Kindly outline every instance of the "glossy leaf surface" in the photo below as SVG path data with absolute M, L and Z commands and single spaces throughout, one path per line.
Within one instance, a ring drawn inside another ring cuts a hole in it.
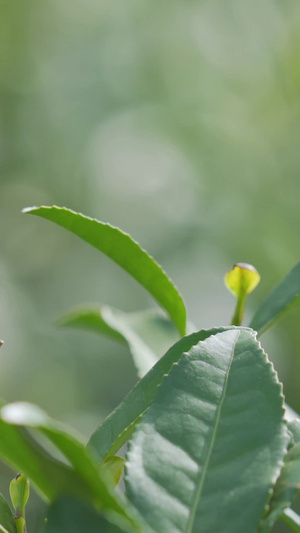
M 0 533 L 17 533 L 14 518 L 12 512 L 8 503 L 5 499 L 1 493 L 0 494 Z
M 169 372 L 173 364 L 179 360 L 183 352 L 188 351 L 195 344 L 221 331 L 232 328 L 217 328 L 209 330 L 202 330 L 182 338 L 175 344 L 168 351 L 144 377 L 140 380 L 126 397 L 112 413 L 107 417 L 103 423 L 94 433 L 89 441 L 89 445 L 97 455 L 99 461 L 116 453 L 125 443 L 130 437 L 137 423 L 139 423 L 141 417 L 148 408 L 155 396 L 158 386 L 161 382 L 165 374 Z
M 167 312 L 182 336 L 186 333 L 186 312 L 184 303 L 179 292 L 158 263 L 135 241 L 127 234 L 115 227 L 75 212 L 66 208 L 41 206 L 26 209 L 23 211 L 52 221 L 70 231 L 105 254 L 118 264 L 146 289 Z
M 102 306 L 98 308 L 90 308 L 86 307 L 73 311 L 61 319 L 58 324 L 62 326 L 77 327 L 86 329 L 109 336 L 114 339 L 122 342 L 126 342 L 131 352 L 139 377 L 143 377 L 154 365 L 167 350 L 171 346 L 178 340 L 179 336 L 177 331 L 172 322 L 166 317 L 160 313 L 154 310 L 148 310 L 143 312 L 133 313 L 125 313 L 119 310 L 106 306 Z
M 278 320 L 289 307 L 293 304 L 300 294 L 300 261 L 259 306 L 250 323 L 250 327 L 261 334 L 269 328 L 274 322 Z
M 159 387 L 155 398 L 134 434 L 128 456 L 126 479 L 127 495 L 156 533 L 164 532 L 189 533 L 253 533 L 257 529 L 269 496 L 269 491 L 280 470 L 281 461 L 286 449 L 288 438 L 286 424 L 283 419 L 283 401 L 280 385 L 272 366 L 251 331 L 235 329 L 217 334 L 197 344 L 174 365 Z

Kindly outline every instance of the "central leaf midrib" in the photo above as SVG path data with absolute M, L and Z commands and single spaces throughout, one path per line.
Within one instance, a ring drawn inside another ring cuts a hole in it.
M 233 344 L 232 352 L 230 357 L 230 361 L 224 382 L 224 386 L 219 405 L 217 411 L 216 418 L 209 449 L 206 460 L 204 464 L 203 468 L 199 477 L 200 481 L 197 489 L 195 494 L 194 501 L 191 508 L 190 514 L 185 533 L 191 533 L 195 518 L 196 511 L 199 500 L 201 496 L 202 491 L 206 475 L 209 465 L 213 449 L 216 439 L 222 409 L 227 389 L 228 381 L 231 367 L 235 351 L 236 344 L 238 339 L 240 335 L 239 331 L 238 334 Z

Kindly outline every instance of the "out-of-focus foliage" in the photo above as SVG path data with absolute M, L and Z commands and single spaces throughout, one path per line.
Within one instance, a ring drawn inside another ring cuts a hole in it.
M 123 397 L 137 378 L 126 348 L 88 333 L 56 330 L 52 323 L 62 312 L 86 301 L 106 303 L 126 311 L 136 311 L 153 303 L 124 272 L 74 237 L 38 219 L 21 216 L 21 207 L 57 203 L 109 222 L 127 231 L 161 263 L 181 291 L 197 328 L 229 324 L 235 302 L 223 287 L 223 275 L 237 261 L 253 263 L 262 276 L 260 286 L 249 298 L 248 319 L 253 309 L 299 260 L 300 124 L 300 3 L 280 0 L 179 1 L 53 0 L 0 0 L 0 335 L 6 342 L 1 350 L 0 395 L 9 401 L 24 400 L 36 402 L 54 415 L 68 420 L 88 436 L 100 421 Z M 276 362 L 288 402 L 299 411 L 300 334 L 299 325 L 300 308 L 295 306 L 285 319 L 264 336 L 263 343 Z M 2 467 L 1 487 L 8 484 L 12 473 Z M 84 268 L 89 268 L 89 276 L 81 277 Z

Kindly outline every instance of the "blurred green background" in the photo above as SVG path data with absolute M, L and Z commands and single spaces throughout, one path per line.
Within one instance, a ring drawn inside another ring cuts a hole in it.
M 260 285 L 249 299 L 247 319 L 266 294 L 300 259 L 299 177 L 300 173 L 300 5 L 298 0 L 230 0 L 226 2 L 185 0 L 109 0 L 0 0 L 0 168 L 0 337 L 6 340 L 1 352 L 0 395 L 8 401 L 25 400 L 37 403 L 52 415 L 72 424 L 88 437 L 106 414 L 112 410 L 136 381 L 136 373 L 126 348 L 86 332 L 58 330 L 53 321 L 72 307 L 84 302 L 107 303 L 131 312 L 154 305 L 149 296 L 112 262 L 69 233 L 43 220 L 20 214 L 23 206 L 61 204 L 118 226 L 133 235 L 163 266 L 179 288 L 187 304 L 190 318 L 199 328 L 229 323 L 235 302 L 223 285 L 224 274 L 236 261 L 253 262 L 263 278 Z M 283 382 L 288 403 L 300 412 L 299 378 L 300 370 L 300 306 L 294 306 L 285 318 L 261 339 Z M 5 493 L 12 472 L 5 466 L 1 467 L 0 490 Z M 39 505 L 34 497 L 31 506 Z

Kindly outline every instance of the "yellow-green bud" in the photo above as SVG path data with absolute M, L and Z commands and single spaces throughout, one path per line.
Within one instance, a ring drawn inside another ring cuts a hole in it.
M 29 498 L 30 490 L 30 485 L 29 481 L 24 474 L 19 473 L 11 482 L 10 485 L 10 495 L 12 503 L 16 512 L 16 517 L 23 517 L 24 515 L 25 507 Z
M 260 281 L 260 276 L 259 274 L 253 265 L 245 263 L 236 263 L 233 267 L 225 276 L 225 281 L 226 285 L 231 292 L 239 298 L 241 296 L 250 294 L 256 287 Z
M 247 296 L 253 291 L 260 281 L 260 276 L 259 274 L 253 265 L 245 263 L 236 263 L 233 267 L 225 276 L 225 283 L 227 287 L 237 298 L 236 308 L 231 323 L 238 326 L 242 323 Z

